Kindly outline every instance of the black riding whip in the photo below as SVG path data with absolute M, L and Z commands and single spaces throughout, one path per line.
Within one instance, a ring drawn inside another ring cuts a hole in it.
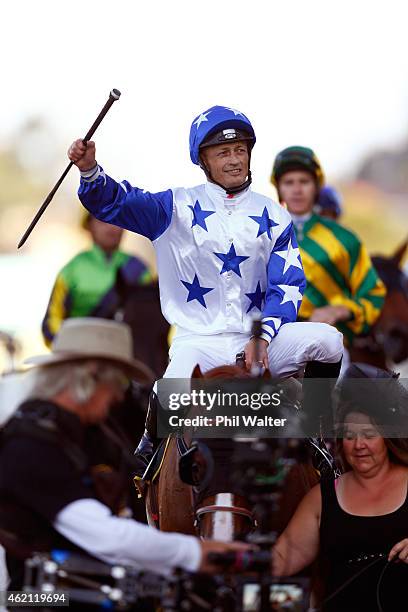
M 39 209 L 25 232 L 18 245 L 19 248 L 24 245 L 30 234 L 52 200 L 55 194 L 71 168 L 73 164 L 72 160 L 65 169 L 61 176 Z M 83 139 L 84 145 L 91 138 L 114 102 L 119 99 L 121 92 L 116 89 L 112 89 L 108 99 L 101 111 Z

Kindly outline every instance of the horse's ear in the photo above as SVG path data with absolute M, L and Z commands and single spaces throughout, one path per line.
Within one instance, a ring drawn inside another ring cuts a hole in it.
M 408 246 L 408 239 L 399 247 L 398 247 L 394 254 L 393 254 L 391 258 L 394 263 L 395 263 L 399 268 L 402 262 Z
M 197 379 L 199 379 L 204 378 L 204 377 L 201 370 L 199 365 L 197 363 L 192 373 L 192 378 Z
M 271 379 L 272 377 L 269 369 L 265 369 L 263 373 L 261 378 L 266 380 L 267 379 Z

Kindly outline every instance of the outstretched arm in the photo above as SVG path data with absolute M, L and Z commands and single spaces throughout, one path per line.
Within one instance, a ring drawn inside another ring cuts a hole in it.
M 95 144 L 89 141 L 85 147 L 81 140 L 76 140 L 71 146 L 68 152 L 68 157 L 77 165 L 81 172 L 81 182 L 78 194 L 82 203 L 92 215 L 100 220 L 146 236 L 153 241 L 165 232 L 171 222 L 173 210 L 173 194 L 171 190 L 157 193 L 150 193 L 132 186 L 126 181 L 119 183 L 104 173 L 103 168 L 97 164 L 95 157 Z
M 296 511 L 289 524 L 279 538 L 273 550 L 273 572 L 275 576 L 280 576 L 293 575 L 312 563 L 318 555 L 319 545 L 319 528 L 321 509 L 321 498 L 320 485 L 318 484 L 307 493 L 300 503 Z
M 161 574 L 168 575 L 173 569 L 180 567 L 188 571 L 202 571 L 211 573 L 217 570 L 208 557 L 211 552 L 227 553 L 235 551 L 242 552 L 249 550 L 250 545 L 240 542 L 221 542 L 215 541 L 201 542 L 195 537 L 177 533 L 164 533 L 136 521 L 111 515 L 110 510 L 96 499 L 81 499 L 70 504 L 61 510 L 54 521 L 53 525 L 57 531 L 95 557 L 112 564 L 118 563 Z

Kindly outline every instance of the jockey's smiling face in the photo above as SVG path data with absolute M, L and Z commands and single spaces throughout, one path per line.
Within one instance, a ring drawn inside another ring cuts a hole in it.
M 315 202 L 317 194 L 317 189 L 316 182 L 312 174 L 306 171 L 300 170 L 292 170 L 287 172 L 279 179 L 278 188 L 280 200 L 286 203 L 289 212 L 298 215 L 302 215 L 311 212 Z
M 244 183 L 248 175 L 249 167 L 249 158 L 247 145 L 245 141 L 239 141 L 237 142 L 225 143 L 204 148 L 201 153 L 202 160 L 209 171 L 213 180 L 226 188 L 238 187 Z

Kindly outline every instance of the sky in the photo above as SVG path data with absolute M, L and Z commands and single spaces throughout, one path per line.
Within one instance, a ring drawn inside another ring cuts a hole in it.
M 403 2 L 367 0 L 247 1 L 208 0 L 204 2 L 180 0 L 120 1 L 56 1 L 6 3 L 2 10 L 2 34 L 0 42 L 3 93 L 0 117 L 0 145 L 11 139 L 20 125 L 31 116 L 42 116 L 59 137 L 54 155 L 63 169 L 69 143 L 85 134 L 114 86 L 122 91 L 122 98 L 115 104 L 95 135 L 98 160 L 111 175 L 154 191 L 178 185 L 190 185 L 203 180 L 200 170 L 191 165 L 188 150 L 188 133 L 193 117 L 216 103 L 242 110 L 252 121 L 258 137 L 252 163 L 255 189 L 272 194 L 268 180 L 273 158 L 282 147 L 297 144 L 310 146 L 316 150 L 329 178 L 336 180 L 353 175 L 363 155 L 378 147 L 398 148 L 408 136 L 408 56 L 406 49 L 406 22 Z M 46 157 L 47 143 L 43 141 L 37 155 Z

